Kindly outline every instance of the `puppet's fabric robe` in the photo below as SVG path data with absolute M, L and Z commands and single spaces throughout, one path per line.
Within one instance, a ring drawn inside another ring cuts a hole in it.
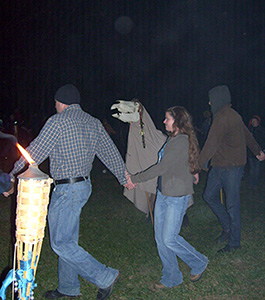
M 142 171 L 146 169 L 157 162 L 158 158 L 158 153 L 162 146 L 165 142 L 167 137 L 161 131 L 157 130 L 151 118 L 148 113 L 142 105 L 142 120 L 144 124 L 143 131 L 144 129 L 144 137 L 145 149 L 143 146 L 143 142 L 142 138 L 141 131 L 140 121 L 135 122 L 131 123 L 129 128 L 127 148 L 126 159 L 126 166 L 129 173 L 134 174 Z M 157 181 L 157 177 L 153 179 L 139 184 L 138 184 L 136 188 L 132 190 L 124 189 L 124 196 L 128 198 L 134 204 L 136 208 L 143 212 L 147 214 L 149 210 L 148 205 L 146 193 L 151 194 L 156 194 Z

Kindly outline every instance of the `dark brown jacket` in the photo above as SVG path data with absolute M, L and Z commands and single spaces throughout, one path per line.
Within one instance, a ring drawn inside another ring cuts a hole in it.
M 242 166 L 246 164 L 247 157 L 246 150 L 248 146 L 255 156 L 259 153 L 261 149 L 243 122 L 241 116 L 228 104 L 219 109 L 215 116 L 206 141 L 199 157 L 199 163 L 201 167 L 204 167 L 209 160 L 211 160 L 211 165 L 217 167 L 229 167 Z

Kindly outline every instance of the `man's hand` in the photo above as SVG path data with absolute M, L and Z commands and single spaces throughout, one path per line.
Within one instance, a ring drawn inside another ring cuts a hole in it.
M 265 159 L 265 153 L 262 151 L 260 151 L 260 154 L 255 157 L 260 161 L 264 161 Z

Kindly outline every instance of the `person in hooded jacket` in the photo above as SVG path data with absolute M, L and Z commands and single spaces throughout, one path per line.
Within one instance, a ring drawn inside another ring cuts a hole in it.
M 260 161 L 265 160 L 265 155 L 258 144 L 245 125 L 241 117 L 235 110 L 231 108 L 231 97 L 229 88 L 225 85 L 215 87 L 208 91 L 209 102 L 213 116 L 213 121 L 206 141 L 199 157 L 199 164 L 202 169 L 209 160 L 211 168 L 209 172 L 206 186 L 203 197 L 216 216 L 223 229 L 222 233 L 215 241 L 222 242 L 228 241 L 227 245 L 217 252 L 233 252 L 241 247 L 241 229 L 240 206 L 240 189 L 242 177 L 247 160 L 247 146 Z M 226 198 L 226 207 L 220 202 L 219 195 L 223 187 Z
M 249 176 L 248 178 L 249 182 L 249 186 L 250 188 L 255 190 L 257 188 L 259 180 L 260 174 L 260 169 L 261 163 L 249 149 L 248 149 L 247 153 L 249 170 Z M 256 115 L 255 115 L 250 119 L 248 127 L 251 133 L 256 140 L 262 148 L 264 151 L 265 147 L 265 129 L 260 125 L 261 121 L 260 117 Z

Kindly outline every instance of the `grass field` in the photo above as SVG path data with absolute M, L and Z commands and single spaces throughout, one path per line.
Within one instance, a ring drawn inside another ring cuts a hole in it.
M 103 174 L 97 166 L 92 173 L 93 193 L 83 210 L 81 218 L 80 239 L 80 245 L 90 252 L 99 261 L 109 266 L 119 269 L 121 275 L 119 283 L 115 285 L 114 291 L 110 299 L 128 300 L 143 299 L 153 300 L 157 299 L 168 300 L 236 300 L 247 299 L 260 300 L 265 299 L 265 262 L 264 227 L 265 189 L 263 177 L 258 189 L 254 192 L 248 189 L 246 179 L 243 179 L 241 193 L 242 235 L 242 248 L 234 254 L 216 254 L 217 250 L 225 244 L 218 245 L 213 241 L 222 231 L 215 217 L 202 199 L 202 194 L 206 178 L 206 174 L 202 172 L 200 184 L 196 186 L 195 203 L 188 211 L 189 225 L 182 228 L 181 235 L 187 239 L 196 249 L 207 256 L 210 261 L 208 268 L 201 280 L 195 283 L 189 281 L 189 267 L 179 260 L 180 269 L 183 273 L 184 281 L 181 286 L 157 292 L 150 291 L 150 287 L 154 282 L 159 281 L 161 274 L 161 263 L 157 253 L 152 226 L 144 214 L 136 209 L 133 204 L 122 195 L 122 188 L 110 173 Z M 1 194 L 0 199 L 1 236 L 0 245 L 0 263 L 1 281 L 5 278 L 6 272 L 12 268 L 14 237 L 15 207 L 16 197 L 4 198 Z M 36 277 L 35 300 L 41 299 L 45 290 L 57 288 L 57 258 L 49 246 L 48 231 L 46 227 L 46 232 Z M 96 299 L 97 287 L 80 278 L 81 284 L 82 299 Z M 11 287 L 7 291 L 7 299 L 11 299 Z

